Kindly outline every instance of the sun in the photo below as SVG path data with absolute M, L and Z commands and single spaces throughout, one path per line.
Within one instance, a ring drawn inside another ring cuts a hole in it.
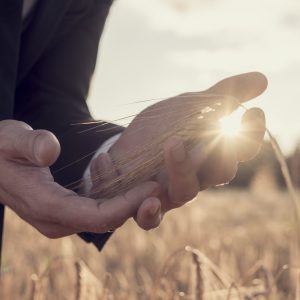
M 243 112 L 238 110 L 236 111 L 230 115 L 222 118 L 220 121 L 220 126 L 221 134 L 225 136 L 232 137 L 234 137 L 238 135 L 240 131 L 241 127 L 241 117 Z

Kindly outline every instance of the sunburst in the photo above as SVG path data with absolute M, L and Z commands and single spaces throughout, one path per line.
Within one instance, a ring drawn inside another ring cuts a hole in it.
M 220 126 L 221 134 L 225 136 L 232 137 L 234 137 L 238 135 L 241 129 L 241 119 L 243 112 L 242 108 L 237 110 L 228 116 L 223 117 L 220 121 Z

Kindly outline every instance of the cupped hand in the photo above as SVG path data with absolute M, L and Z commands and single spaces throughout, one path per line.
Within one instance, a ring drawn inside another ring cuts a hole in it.
M 220 111 L 218 117 L 228 114 L 239 106 L 231 99 L 236 99 L 241 103 L 249 100 L 261 94 L 267 88 L 267 79 L 260 73 L 254 72 L 239 75 L 225 79 L 207 90 L 202 92 L 185 94 L 159 102 L 149 107 L 139 114 L 125 130 L 118 141 L 113 145 L 109 152 L 111 156 L 103 155 L 93 161 L 94 173 L 115 168 L 115 172 L 108 172 L 110 178 L 105 178 L 108 181 L 123 174 L 135 177 L 132 180 L 134 184 L 153 177 L 147 162 L 153 161 L 152 155 L 158 155 L 161 146 L 163 155 L 163 163 L 154 178 L 162 187 L 159 197 L 161 201 L 161 216 L 169 210 L 181 206 L 196 196 L 198 192 L 212 186 L 227 183 L 235 176 L 238 163 L 253 158 L 259 150 L 264 137 L 265 127 L 265 119 L 263 111 L 257 108 L 246 111 L 242 119 L 242 132 L 236 139 L 229 139 L 220 135 L 217 129 L 217 120 L 212 124 L 213 129 L 209 128 L 209 134 L 203 136 L 193 147 L 187 148 L 187 141 L 184 136 L 176 134 L 176 128 L 189 123 L 189 119 L 198 108 L 200 101 L 209 105 L 218 98 L 228 99 L 227 107 Z M 154 227 L 158 224 L 157 220 L 152 220 L 147 211 L 147 206 L 140 206 L 136 216 L 136 221 L 143 228 L 148 229 Z M 105 180 L 94 184 L 95 191 Z M 139 165 L 146 166 L 139 169 Z M 135 170 L 139 170 L 136 176 Z
M 0 121 L 0 201 L 11 208 L 22 218 L 43 234 L 50 238 L 56 238 L 86 231 L 96 233 L 103 233 L 121 226 L 127 219 L 135 215 L 139 207 L 148 203 L 156 208 L 160 203 L 156 197 L 158 192 L 158 185 L 153 182 L 146 182 L 130 190 L 124 194 L 114 197 L 108 201 L 101 201 L 79 196 L 75 193 L 55 183 L 49 169 L 50 165 L 54 163 L 60 152 L 60 145 L 55 136 L 46 130 L 34 130 L 25 123 L 12 120 Z M 154 213 L 151 218 L 156 218 Z

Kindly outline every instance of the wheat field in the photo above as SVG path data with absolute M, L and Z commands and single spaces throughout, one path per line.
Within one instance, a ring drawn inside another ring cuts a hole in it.
M 261 186 L 246 190 L 233 190 L 223 187 L 199 194 L 198 198 L 183 208 L 173 211 L 166 216 L 160 228 L 147 232 L 138 229 L 134 223 L 130 221 L 113 235 L 102 253 L 97 252 L 92 245 L 87 245 L 75 236 L 56 240 L 48 240 L 22 221 L 11 211 L 7 212 L 2 276 L 0 290 L 0 299 L 90 299 L 129 299 L 265 299 L 299 299 L 300 265 L 296 258 L 295 227 L 293 220 L 293 207 L 288 194 L 273 187 L 259 180 Z

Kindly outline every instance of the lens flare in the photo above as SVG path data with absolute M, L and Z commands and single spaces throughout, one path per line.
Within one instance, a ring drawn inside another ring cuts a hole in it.
M 238 135 L 241 129 L 241 119 L 243 112 L 242 110 L 238 110 L 236 111 L 230 115 L 222 118 L 220 121 L 220 130 L 222 135 L 230 137 L 233 137 Z

